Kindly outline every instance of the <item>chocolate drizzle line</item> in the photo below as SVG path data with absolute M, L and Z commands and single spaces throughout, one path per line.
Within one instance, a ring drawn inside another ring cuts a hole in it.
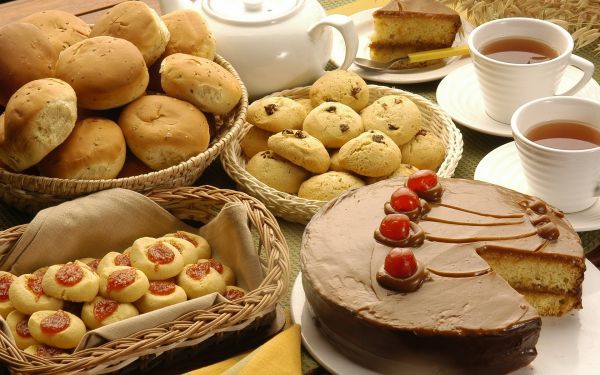
M 523 218 L 525 214 L 511 214 L 507 215 L 495 214 L 484 213 L 467 209 L 455 206 L 442 203 L 439 203 L 439 206 L 453 209 L 481 216 L 497 218 Z
M 530 237 L 535 235 L 539 233 L 536 231 L 532 231 L 534 232 L 522 233 L 524 234 L 506 236 L 492 237 L 491 236 L 487 237 L 458 238 L 450 238 L 438 237 L 430 235 L 426 235 L 426 239 L 430 241 L 440 242 L 445 243 L 466 243 L 486 241 L 492 241 L 509 240 Z

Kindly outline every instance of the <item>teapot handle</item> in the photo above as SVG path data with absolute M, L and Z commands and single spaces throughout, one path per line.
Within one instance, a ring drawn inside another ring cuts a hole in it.
M 339 69 L 345 70 L 348 69 L 355 59 L 358 49 L 359 43 L 358 36 L 355 25 L 352 19 L 346 16 L 338 14 L 334 14 L 328 16 L 311 26 L 308 31 L 310 35 L 314 30 L 325 25 L 331 26 L 337 29 L 341 34 L 345 43 L 345 58 Z

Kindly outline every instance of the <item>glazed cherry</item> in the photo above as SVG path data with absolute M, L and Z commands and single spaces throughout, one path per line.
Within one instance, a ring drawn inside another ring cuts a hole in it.
M 393 277 L 404 279 L 413 275 L 417 269 L 417 264 L 416 259 L 412 250 L 408 248 L 393 248 L 388 254 L 385 259 L 384 266 L 385 271 Z
M 405 239 L 409 236 L 410 230 L 410 220 L 407 215 L 401 214 L 387 214 L 383 219 L 380 225 L 379 230 L 383 236 L 392 240 L 400 241 Z
M 438 179 L 436 173 L 430 170 L 420 170 L 415 172 L 411 175 L 408 178 L 406 186 L 415 192 L 424 192 L 429 190 L 434 187 L 438 184 Z
M 419 207 L 420 203 L 419 197 L 414 191 L 410 189 L 405 187 L 401 187 L 394 192 L 391 196 L 390 201 L 391 206 L 397 211 L 402 212 L 408 212 L 413 210 Z

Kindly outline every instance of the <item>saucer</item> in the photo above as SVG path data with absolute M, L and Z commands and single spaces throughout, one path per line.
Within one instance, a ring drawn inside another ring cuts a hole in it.
M 510 142 L 495 149 L 486 155 L 480 162 L 476 168 L 474 175 L 474 179 L 496 184 L 525 194 L 536 195 L 530 191 L 525 178 L 516 147 L 515 142 Z M 598 199 L 594 205 L 587 209 L 579 212 L 571 213 L 566 213 L 565 216 L 569 221 L 577 232 L 582 232 L 600 229 L 600 199 Z
M 485 111 L 482 96 L 480 91 L 473 64 L 469 63 L 447 74 L 437 87 L 436 98 L 439 106 L 451 116 L 453 120 L 467 127 L 480 132 L 492 135 L 513 138 L 510 125 L 499 122 L 489 117 Z M 568 66 L 558 89 L 560 93 L 573 86 L 584 73 L 572 66 Z M 600 85 L 592 78 L 575 96 L 600 100 Z

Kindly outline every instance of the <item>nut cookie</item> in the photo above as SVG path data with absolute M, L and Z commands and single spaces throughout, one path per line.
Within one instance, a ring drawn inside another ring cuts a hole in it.
M 380 98 L 364 109 L 361 113 L 363 124 L 366 130 L 379 130 L 387 135 L 399 146 L 409 142 L 421 128 L 422 120 L 420 111 L 416 104 L 409 99 L 400 95 L 388 95 Z
M 368 184 L 372 184 L 386 179 L 403 176 L 409 176 L 415 172 L 419 170 L 419 169 L 409 164 L 404 164 L 403 164 L 391 174 L 387 176 L 379 177 L 369 177 L 365 179 Z
M 365 186 L 365 182 L 359 178 L 349 173 L 345 172 L 330 171 L 325 173 L 311 177 L 302 184 L 297 195 L 302 198 L 315 200 L 328 201 L 351 189 L 357 188 Z
M 329 169 L 330 159 L 329 155 L 324 145 L 316 138 L 312 136 L 305 131 L 299 130 L 286 129 L 269 137 L 268 142 L 269 149 L 293 163 L 313 173 L 324 173 Z
M 394 141 L 382 132 L 377 130 L 370 130 L 347 142 L 339 151 L 340 164 L 342 168 L 360 175 L 370 177 L 379 177 L 389 175 L 401 165 L 401 151 Z
M 360 76 L 355 73 L 344 70 L 335 70 L 326 73 L 311 85 L 309 93 L 312 105 L 315 107 L 324 102 L 339 102 L 347 105 L 357 112 L 359 112 L 368 105 L 369 97 L 369 90 L 367 84 Z
M 297 102 L 303 106 L 307 114 L 314 108 L 313 106 L 310 98 L 303 98 L 301 99 L 295 99 L 296 101 Z
M 275 133 L 287 129 L 302 129 L 302 124 L 307 114 L 303 106 L 294 100 L 286 97 L 266 97 L 253 102 L 248 108 L 246 119 L 247 122 L 261 129 Z
M 332 148 L 339 148 L 348 141 L 362 133 L 364 129 L 361 117 L 351 108 L 345 104 L 332 102 L 321 103 L 309 113 L 303 123 L 303 129 L 311 135 L 321 141 L 325 147 Z
M 442 163 L 445 157 L 446 149 L 442 141 L 433 133 L 422 128 L 411 141 L 401 147 L 402 155 L 402 162 L 410 164 L 420 169 L 436 170 Z
M 330 155 L 330 171 L 337 171 L 342 172 L 346 170 L 341 166 L 340 161 L 340 155 L 339 150 L 334 150 Z
M 252 126 L 240 142 L 240 146 L 242 151 L 247 158 L 251 158 L 259 152 L 267 150 L 268 148 L 267 142 L 269 137 L 274 134 L 272 132 L 266 131 L 255 126 Z
M 294 164 L 279 156 L 271 150 L 267 150 L 259 153 L 249 160 L 246 166 L 247 171 L 261 182 L 277 190 L 292 194 L 296 194 L 302 182 L 309 178 L 310 173 L 304 169 Z

